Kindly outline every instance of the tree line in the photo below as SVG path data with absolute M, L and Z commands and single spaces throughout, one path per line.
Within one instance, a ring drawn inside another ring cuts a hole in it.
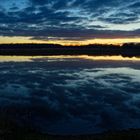
M 58 44 L 34 44 L 30 43 L 32 44 L 0 44 L 0 55 L 114 55 L 133 56 L 140 56 L 140 43 L 127 43 L 120 45 L 111 45 L 113 44 L 108 45 L 104 44 L 93 44 L 77 46 L 65 46 Z

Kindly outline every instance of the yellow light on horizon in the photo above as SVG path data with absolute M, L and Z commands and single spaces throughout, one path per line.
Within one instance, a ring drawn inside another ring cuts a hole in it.
M 1 44 L 14 43 L 50 43 L 54 44 L 69 45 L 80 45 L 95 44 L 116 44 L 114 45 L 118 44 L 117 45 L 125 43 L 132 43 L 130 42 L 140 43 L 140 38 L 124 38 L 108 39 L 93 39 L 81 41 L 69 40 L 50 40 L 46 41 L 38 40 L 31 40 L 31 37 L 4 37 L 0 36 L 0 42 Z

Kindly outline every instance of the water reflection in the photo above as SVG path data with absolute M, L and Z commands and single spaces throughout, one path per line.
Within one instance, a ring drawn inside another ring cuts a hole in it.
M 114 60 L 119 61 L 119 60 L 124 61 L 140 61 L 140 57 L 124 57 L 120 55 L 114 56 L 97 56 L 81 55 L 76 55 L 78 56 L 72 55 L 74 56 L 70 55 L 58 55 L 56 56 L 0 56 L 0 62 L 26 62 L 26 61 L 28 62 L 40 60 L 41 62 L 41 60 L 44 61 L 52 61 L 50 60 L 55 61 L 56 59 L 56 61 L 60 60 L 58 61 L 64 61 L 62 60 L 66 61 L 68 59 L 81 59 L 96 60 L 107 60 L 105 61 L 111 60 L 116 61 Z
M 65 134 L 75 134 L 94 133 L 103 132 L 109 130 L 113 130 L 133 128 L 140 128 L 140 78 L 140 61 L 120 61 L 106 61 L 93 59 L 94 61 L 89 58 L 85 60 L 85 56 L 71 57 L 65 56 L 67 57 L 61 56 L 59 61 L 59 56 L 53 57 L 43 57 L 35 58 L 31 57 L 27 58 L 31 61 L 27 62 L 15 62 L 1 63 L 0 68 L 0 114 L 5 115 L 23 125 L 29 126 L 46 133 Z

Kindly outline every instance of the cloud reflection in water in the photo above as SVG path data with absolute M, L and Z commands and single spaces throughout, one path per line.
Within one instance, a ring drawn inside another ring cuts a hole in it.
M 40 131 L 49 133 L 62 134 L 96 133 L 111 130 L 134 128 L 140 128 L 140 85 L 140 63 L 128 61 L 124 62 L 108 61 L 107 62 L 99 61 L 84 60 L 79 58 L 72 58 L 74 61 L 70 59 L 59 61 L 49 61 L 15 62 L 5 62 L 0 64 L 0 113 L 9 117 L 17 121 L 23 125 L 28 125 Z

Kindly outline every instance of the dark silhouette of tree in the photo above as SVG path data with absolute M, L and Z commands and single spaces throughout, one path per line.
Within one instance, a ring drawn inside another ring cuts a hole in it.
M 121 46 L 121 47 L 118 45 L 113 45 L 93 44 L 78 46 L 65 46 L 57 44 L 0 44 L 0 55 L 82 55 L 80 54 L 85 55 L 114 55 L 133 56 L 139 56 L 140 54 L 140 43 L 126 43 Z

